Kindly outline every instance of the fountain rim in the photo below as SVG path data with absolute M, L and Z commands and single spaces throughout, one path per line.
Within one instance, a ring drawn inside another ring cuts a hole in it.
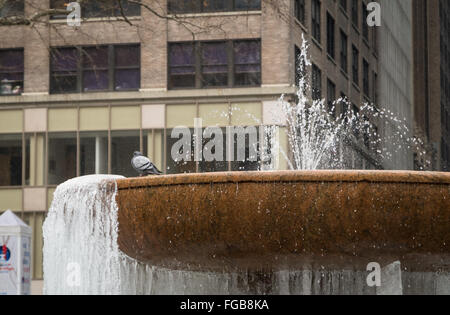
M 148 187 L 213 184 L 236 183 L 282 183 L 331 182 L 341 183 L 345 182 L 362 183 L 392 183 L 442 185 L 450 184 L 450 173 L 423 171 L 397 171 L 375 170 L 297 170 L 295 171 L 259 171 L 195 173 L 140 177 L 120 179 L 116 180 L 118 190 L 136 189 Z

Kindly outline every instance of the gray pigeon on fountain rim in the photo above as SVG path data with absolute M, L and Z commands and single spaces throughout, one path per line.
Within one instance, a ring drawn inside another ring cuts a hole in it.
M 153 175 L 160 175 L 162 174 L 152 162 L 140 152 L 136 151 L 131 161 L 131 164 L 134 169 L 138 172 L 140 176 Z

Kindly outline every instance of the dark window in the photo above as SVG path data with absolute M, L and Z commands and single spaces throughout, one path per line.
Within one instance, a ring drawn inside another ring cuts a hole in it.
M 260 10 L 261 8 L 261 1 L 259 0 L 234 0 L 234 10 Z
M 196 72 L 195 65 L 196 61 L 194 49 L 194 43 L 178 43 L 174 44 L 170 44 L 169 49 L 169 87 L 195 87 L 195 82 Z
M 321 71 L 314 63 L 312 66 L 312 96 L 313 100 L 319 100 L 322 98 L 321 89 Z
M 0 135 L 0 186 L 22 186 L 22 135 Z
M 227 42 L 213 42 L 211 43 L 202 43 L 201 46 L 202 55 L 201 53 L 202 61 L 202 85 L 207 87 L 210 86 L 228 86 L 228 65 L 227 46 Z
M 48 152 L 49 158 L 48 163 L 48 185 L 58 185 L 69 179 L 76 177 L 77 151 L 77 138 L 75 133 L 54 133 L 48 135 Z
M 320 16 L 321 6 L 320 0 L 312 0 L 312 35 L 314 39 L 316 39 L 320 44 L 321 39 L 320 28 L 321 20 Z
M 56 93 L 69 92 L 77 92 L 78 80 L 79 56 L 77 48 L 60 48 L 58 49 L 53 49 L 51 57 L 51 68 L 52 72 L 51 79 L 51 91 Z
M 100 91 L 113 91 L 136 90 L 140 87 L 140 45 L 120 45 L 114 46 L 111 45 L 107 46 L 85 47 L 74 47 L 54 48 L 51 52 L 51 93 L 70 93 Z
M 336 109 L 333 103 L 335 101 L 336 97 L 336 86 L 332 81 L 328 79 L 327 82 L 327 99 L 328 111 L 334 118 L 336 115 Z
M 367 21 L 368 14 L 366 5 L 363 2 L 361 6 L 362 8 L 362 34 L 364 39 L 369 40 L 369 30 L 368 26 Z
M 18 49 L 16 50 L 0 50 L 0 95 L 16 95 L 21 94 L 23 90 L 24 72 L 24 53 L 23 49 Z
M 352 103 L 352 114 L 354 118 L 352 120 L 352 130 L 354 135 L 358 140 L 360 136 L 360 131 L 358 127 L 358 122 L 360 118 L 359 115 L 359 108 L 355 105 L 357 104 Z
M 84 92 L 97 91 L 108 90 L 109 82 L 109 77 L 108 46 L 103 46 L 99 47 L 91 47 L 82 49 L 82 90 Z
M 347 36 L 341 29 L 341 50 L 340 54 L 341 68 L 346 74 L 348 71 L 348 45 Z
M 84 18 L 109 17 L 122 16 L 140 16 L 141 12 L 141 6 L 136 3 L 131 3 L 127 0 L 114 1 L 108 0 L 90 0 L 88 1 L 84 1 L 81 5 L 81 16 Z M 66 9 L 66 5 L 68 1 L 64 0 L 50 0 L 50 7 L 56 9 Z M 64 14 L 54 15 L 51 17 L 54 19 L 66 18 L 68 16 Z
M 297 46 L 295 46 L 295 85 L 298 86 L 299 86 L 300 81 L 301 77 L 301 61 L 300 59 L 301 55 L 301 51 L 299 47 Z
M 359 21 L 358 12 L 359 12 L 358 7 L 358 0 L 352 0 L 351 14 L 352 22 L 356 28 L 358 25 L 358 19 Z
M 111 170 L 112 174 L 119 174 L 126 177 L 132 177 L 136 176 L 136 173 L 133 169 L 130 162 L 132 152 L 136 151 L 140 149 L 140 131 L 111 131 Z
M 108 135 L 106 131 L 104 132 L 86 132 L 80 133 L 80 176 L 88 175 L 93 174 L 108 174 Z
M 169 66 L 169 88 L 196 88 L 220 86 L 232 87 L 235 86 L 259 86 L 261 83 L 261 53 L 260 40 L 234 40 L 236 41 L 216 42 L 203 42 L 169 43 L 169 58 L 168 62 Z
M 261 9 L 261 0 L 168 0 L 168 9 L 169 13 L 190 13 L 213 12 L 236 11 L 259 10 Z
M 359 85 L 359 53 L 356 47 L 352 45 L 352 74 L 353 82 L 357 85 Z
M 305 24 L 305 0 L 295 0 L 294 7 L 294 14 L 297 20 L 304 24 Z
M 363 91 L 366 96 L 369 96 L 370 92 L 369 81 L 369 64 L 364 58 L 363 60 Z
M 328 13 L 327 14 L 327 51 L 328 55 L 334 59 L 335 57 L 335 22 L 332 16 Z
M 340 5 L 345 12 L 347 11 L 347 0 L 340 0 Z
M 1 18 L 17 16 L 24 15 L 24 0 L 7 0 L 5 1 L 0 1 L 0 16 Z
M 237 86 L 256 86 L 261 84 L 261 52 L 260 41 L 249 40 L 247 41 L 234 41 L 234 84 Z
M 373 73 L 372 86 L 372 100 L 374 104 L 377 104 L 378 100 L 377 89 L 377 75 L 374 71 Z
M 133 46 L 116 46 L 114 50 L 114 88 L 116 91 L 137 90 L 140 86 L 140 45 L 135 45 Z

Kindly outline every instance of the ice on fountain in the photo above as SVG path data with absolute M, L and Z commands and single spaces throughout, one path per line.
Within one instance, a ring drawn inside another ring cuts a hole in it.
M 117 241 L 118 235 L 117 205 L 115 199 L 117 188 L 115 181 L 123 176 L 93 175 L 72 179 L 57 187 L 48 215 L 43 227 L 44 241 L 44 294 L 106 294 L 143 293 L 143 287 L 142 282 L 146 282 L 146 277 L 141 275 L 152 274 L 144 271 L 147 267 L 140 264 L 120 252 Z M 140 282 L 136 280 L 139 276 Z

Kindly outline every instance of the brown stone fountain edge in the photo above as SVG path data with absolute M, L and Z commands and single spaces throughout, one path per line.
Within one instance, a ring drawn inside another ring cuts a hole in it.
M 119 247 L 126 254 L 141 261 L 164 267 L 189 270 L 268 269 L 300 268 L 306 264 L 325 265 L 329 268 L 364 267 L 370 262 L 389 263 L 398 259 L 406 269 L 422 271 L 450 270 L 450 175 L 445 173 L 425 172 L 379 171 L 279 171 L 273 172 L 253 172 L 186 174 L 118 180 L 117 202 L 119 207 Z

